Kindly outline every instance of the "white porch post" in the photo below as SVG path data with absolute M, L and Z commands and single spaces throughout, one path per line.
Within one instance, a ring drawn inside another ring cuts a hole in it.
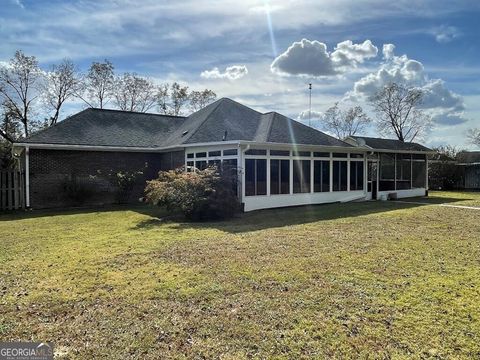
M 289 194 L 292 195 L 293 193 L 293 170 L 294 172 L 293 166 L 293 162 L 292 155 L 290 155 L 289 164 L 290 162 L 289 181 Z
M 329 174 L 329 186 L 330 184 L 329 192 L 333 192 L 333 166 L 332 153 L 330 153 L 329 165 L 330 169 Z
M 350 179 L 351 167 L 351 163 L 352 163 L 350 158 L 350 154 L 348 154 L 347 165 L 347 192 L 351 191 L 350 190 Z
M 29 208 L 30 206 L 30 186 L 29 167 L 29 147 L 26 147 L 25 150 L 25 197 L 26 207 Z

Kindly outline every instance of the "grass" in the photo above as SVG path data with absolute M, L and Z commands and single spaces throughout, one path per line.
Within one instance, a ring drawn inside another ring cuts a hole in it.
M 162 210 L 147 207 L 115 208 L 98 211 L 34 212 L 0 216 L 0 340 L 52 341 L 63 358 L 155 359 L 160 358 L 211 358 L 234 359 L 263 358 L 285 359 L 300 358 L 369 358 L 417 359 L 480 358 L 480 210 L 385 202 L 364 202 L 272 210 L 244 214 L 230 221 L 195 224 L 163 219 Z M 445 202 L 463 205 L 480 205 L 480 193 L 437 193 L 426 199 L 415 199 L 433 203 Z

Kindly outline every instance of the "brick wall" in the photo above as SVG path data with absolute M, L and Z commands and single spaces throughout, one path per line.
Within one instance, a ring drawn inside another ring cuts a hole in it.
M 154 178 L 160 170 L 168 170 L 184 165 L 184 151 L 165 153 L 140 153 L 87 151 L 51 150 L 30 149 L 30 203 L 32 208 L 45 208 L 110 204 L 116 202 L 117 187 L 109 181 L 107 174 L 110 172 L 143 170 L 144 174 L 138 178 L 128 202 L 135 202 L 142 196 L 146 180 Z

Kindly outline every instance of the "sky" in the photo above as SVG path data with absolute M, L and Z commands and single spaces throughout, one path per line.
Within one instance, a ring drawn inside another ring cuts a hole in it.
M 217 1 L 195 0 L 172 1 L 150 0 L 81 0 L 77 1 L 41 0 L 0 0 L 0 61 L 7 62 L 18 48 L 28 55 L 35 55 L 44 69 L 69 57 L 85 72 L 93 61 L 108 59 L 114 63 L 117 72 L 136 72 L 158 83 L 179 81 L 194 90 L 213 89 L 219 97 L 229 97 L 262 112 L 276 111 L 302 122 L 309 123 L 308 83 L 312 83 L 312 126 L 321 128 L 321 114 L 337 102 L 344 108 L 360 104 L 373 117 L 366 99 L 387 83 L 394 81 L 420 88 L 426 93 L 421 107 L 432 116 L 434 127 L 422 141 L 429 146 L 448 144 L 470 149 L 465 136 L 467 129 L 480 126 L 480 2 L 459 0 L 397 0 L 393 1 L 363 0 L 350 1 L 342 0 L 268 0 Z M 81 109 L 83 104 L 74 101 L 65 106 L 62 116 L 67 116 Z M 373 125 L 364 135 L 379 135 Z

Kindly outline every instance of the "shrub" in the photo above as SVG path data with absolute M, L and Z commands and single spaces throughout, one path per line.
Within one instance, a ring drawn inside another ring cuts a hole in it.
M 139 177 L 143 176 L 144 172 L 148 165 L 146 162 L 144 168 L 134 171 L 118 171 L 110 170 L 106 175 L 108 180 L 116 189 L 116 201 L 121 204 L 127 203 L 129 201 L 135 185 Z M 97 172 L 98 175 L 103 175 L 99 169 Z
M 233 216 L 235 212 L 239 210 L 240 206 L 236 194 L 236 172 L 229 168 L 222 169 L 215 167 L 209 167 L 204 170 L 193 172 L 186 172 L 182 169 L 173 170 L 160 172 L 158 178 L 147 182 L 145 193 L 146 201 L 155 205 L 164 206 L 170 211 L 181 211 L 188 219 L 196 221 L 215 219 L 225 219 Z

